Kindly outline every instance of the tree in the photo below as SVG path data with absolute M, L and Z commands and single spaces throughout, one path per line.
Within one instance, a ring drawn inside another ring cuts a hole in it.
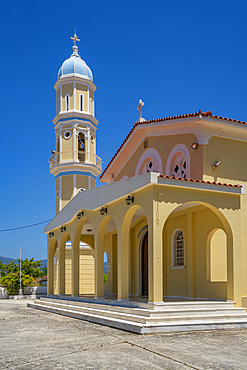
M 8 295 L 11 295 L 18 294 L 18 293 L 20 286 L 20 272 L 18 271 L 16 272 L 12 272 L 4 276 L 0 279 L 1 281 L 1 285 L 6 287 L 8 292 Z M 21 276 L 21 287 L 22 289 L 25 287 L 29 286 L 34 282 L 34 278 L 28 275 L 25 275 L 25 274 Z
M 41 277 L 43 276 L 43 272 L 41 268 L 40 269 L 41 264 L 41 260 L 34 261 L 34 260 L 32 257 L 29 261 L 27 257 L 26 259 L 22 260 L 21 261 L 21 269 L 24 274 L 29 275 L 35 278 L 37 277 Z M 20 259 L 17 259 L 18 263 L 18 270 L 19 268 Z
M 47 266 L 44 266 L 42 269 L 42 276 L 47 276 Z
M 20 261 L 19 259 L 16 261 L 11 261 L 6 263 L 0 262 L 1 277 L 0 281 L 1 285 L 6 287 L 9 295 L 18 294 L 19 289 L 20 285 Z M 34 282 L 36 277 L 41 277 L 44 275 L 44 271 L 40 268 L 41 264 L 41 260 L 35 261 L 32 257 L 29 261 L 27 258 L 21 261 L 21 285 L 22 289 L 27 286 L 30 286 Z

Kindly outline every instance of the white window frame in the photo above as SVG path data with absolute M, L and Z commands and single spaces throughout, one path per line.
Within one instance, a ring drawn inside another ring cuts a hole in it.
M 65 111 L 69 111 L 70 109 L 70 95 L 69 94 L 65 94 Z
M 176 229 L 173 233 L 172 237 L 171 246 L 171 268 L 174 269 L 184 269 L 185 267 L 185 241 L 184 232 L 180 229 Z M 176 240 L 176 236 L 178 232 L 182 232 L 183 236 L 183 248 L 184 254 L 183 258 L 184 260 L 184 264 L 182 265 L 178 265 L 176 260 L 177 248 Z
M 158 173 L 161 173 L 162 175 L 162 161 L 161 157 L 159 153 L 156 149 L 152 148 L 150 148 L 146 150 L 145 151 L 140 158 L 136 167 L 135 172 L 135 176 L 139 175 L 140 173 L 141 168 L 143 164 L 146 160 L 149 157 L 153 158 L 156 162 L 158 167 Z
M 168 157 L 168 158 L 166 166 L 166 171 L 165 175 L 172 176 L 170 169 L 172 161 L 174 157 L 178 152 L 182 152 L 184 155 L 186 159 L 187 169 L 187 176 L 186 178 L 190 179 L 190 154 L 188 148 L 183 144 L 177 144 L 171 151 Z

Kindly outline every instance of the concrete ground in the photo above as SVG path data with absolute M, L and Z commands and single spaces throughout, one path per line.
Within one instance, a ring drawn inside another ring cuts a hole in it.
M 0 369 L 147 369 L 247 369 L 247 329 L 201 331 L 148 335 L 141 336 L 79 320 L 27 308 L 27 300 L 0 300 Z

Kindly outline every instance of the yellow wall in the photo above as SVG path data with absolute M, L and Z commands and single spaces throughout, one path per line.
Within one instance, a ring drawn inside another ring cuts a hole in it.
M 208 271 L 208 277 L 211 282 L 227 282 L 227 240 L 225 232 L 221 229 L 216 229 L 212 231 L 212 234 L 208 238 L 208 242 L 206 246 L 209 254 L 208 258 L 210 259 L 210 266 L 209 264 L 210 271 Z
M 91 188 L 94 188 L 96 186 L 96 182 L 95 179 L 91 178 Z
M 247 184 L 247 172 L 245 171 L 247 156 L 247 143 L 245 142 L 226 138 L 222 138 L 217 136 L 214 136 L 209 139 L 208 145 L 204 145 L 203 156 L 204 159 L 203 164 L 203 171 L 204 175 L 203 177 L 205 181 L 213 181 L 230 184 Z M 241 199 L 241 226 L 241 291 L 243 296 L 247 296 L 247 249 L 245 245 L 245 242 L 247 238 L 247 228 L 243 226 L 247 224 L 247 197 L 243 196 Z M 221 161 L 220 165 L 214 170 L 212 169 L 212 165 L 217 161 Z
M 69 175 L 67 176 L 63 176 L 62 179 L 62 208 L 64 208 L 67 203 L 72 199 L 73 195 L 73 175 Z
M 194 220 L 193 227 L 193 239 L 194 259 L 193 264 L 195 289 L 194 296 L 200 298 L 226 299 L 226 283 L 225 281 L 227 268 L 226 263 L 226 244 L 222 245 L 222 237 L 217 235 L 217 239 L 213 243 L 208 245 L 211 251 L 211 255 L 207 249 L 207 244 L 208 236 L 214 231 L 218 229 L 223 229 L 223 225 L 214 213 L 204 207 L 196 207 L 193 213 L 193 209 L 181 211 L 173 214 L 169 217 L 165 225 L 164 232 L 164 295 L 185 297 L 189 296 L 188 291 L 188 279 L 189 249 L 187 232 L 188 228 L 187 221 L 188 213 L 192 211 Z M 182 268 L 176 267 L 172 267 L 172 238 L 173 234 L 176 229 L 180 229 L 183 231 L 185 240 L 185 266 Z M 221 245 L 216 244 L 220 240 Z
M 58 99 L 60 99 L 60 86 L 56 91 L 56 115 L 60 110 L 60 100 L 59 103 L 59 107 L 58 104 Z
M 78 175 L 76 175 L 76 183 L 77 191 L 81 188 L 89 189 L 88 188 L 88 176 Z
M 71 127 L 68 129 L 63 129 L 61 133 L 62 139 L 62 152 L 61 159 L 64 160 L 68 160 L 73 158 L 73 131 Z M 66 131 L 70 131 L 71 135 L 70 138 L 66 139 L 64 136 L 64 134 Z
M 58 178 L 54 181 L 56 181 L 55 184 L 55 213 L 56 215 L 59 211 L 59 190 L 60 192 L 59 185 L 59 178 Z M 58 195 L 57 197 L 57 193 L 58 191 Z
M 79 255 L 80 260 L 79 265 L 79 294 L 94 294 L 95 285 L 94 282 L 94 255 L 93 251 L 86 251 L 80 250 Z M 66 248 L 65 255 L 65 294 L 71 294 L 71 279 L 72 273 L 71 256 L 72 256 L 71 252 L 71 248 Z M 57 257 L 58 253 L 56 250 L 54 258 L 55 265 L 54 263 L 54 294 L 58 294 L 58 261 Z
M 88 96 L 87 89 L 88 89 L 87 85 L 84 85 L 76 83 L 76 109 L 79 110 L 80 110 L 79 100 L 80 94 L 83 94 L 84 98 L 84 111 L 87 112 L 88 112 Z
M 135 175 L 135 170 L 139 160 L 141 156 L 144 152 L 150 148 L 154 148 L 158 151 L 160 155 L 162 160 L 163 168 L 162 174 L 166 176 L 166 166 L 169 155 L 172 149 L 178 144 L 183 143 L 187 147 L 190 154 L 190 177 L 194 179 L 202 179 L 203 173 L 202 174 L 203 162 L 203 150 L 202 146 L 199 146 L 196 151 L 191 148 L 191 144 L 194 142 L 198 142 L 196 136 L 192 134 L 184 134 L 181 141 L 181 135 L 170 135 L 164 136 L 148 137 L 148 147 L 144 149 L 143 142 L 139 146 L 131 158 L 116 177 L 114 181 L 118 181 L 125 175 L 131 177 Z
M 186 245 L 186 239 L 187 235 L 186 228 L 186 214 L 176 217 L 171 217 L 166 223 L 164 230 L 164 251 L 163 255 L 164 259 L 164 295 L 171 296 L 175 296 L 188 297 L 188 284 L 186 264 L 186 260 L 188 259 Z M 185 240 L 185 267 L 181 268 L 172 266 L 172 236 L 176 229 L 180 229 L 183 231 Z
M 90 87 L 89 91 L 89 95 L 90 99 L 92 99 L 92 113 L 94 116 L 94 93 L 91 89 Z M 89 107 L 89 111 L 91 108 L 91 107 Z
M 91 137 L 89 138 L 90 142 L 90 148 L 91 162 L 93 162 L 94 164 L 95 158 L 95 139 L 92 144 Z

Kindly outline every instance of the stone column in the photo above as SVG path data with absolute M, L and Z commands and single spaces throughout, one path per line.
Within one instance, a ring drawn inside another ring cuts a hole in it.
M 58 252 L 58 295 L 62 295 L 65 294 L 65 245 L 62 244 L 65 244 L 61 242 L 59 243 Z
M 152 218 L 148 224 L 148 267 L 149 289 L 149 294 L 148 301 L 151 303 L 156 303 L 163 302 L 163 253 L 162 232 L 162 228 L 160 224 L 157 224 L 156 218 Z
M 95 298 L 100 298 L 104 297 L 104 267 L 103 258 L 104 238 L 104 233 L 103 235 L 99 235 L 99 231 L 96 237 L 96 233 L 94 237 L 95 245 Z
M 185 257 L 185 264 L 187 268 L 188 278 L 188 297 L 195 297 L 196 293 L 195 288 L 195 255 L 194 234 L 194 213 L 188 211 L 187 216 L 187 237 L 185 241 L 185 251 L 187 248 L 187 260 Z
M 129 300 L 129 283 L 130 279 L 129 278 L 130 270 L 129 266 L 130 250 L 130 234 L 129 225 L 123 225 L 122 229 L 121 230 L 118 234 L 118 301 L 125 301 Z
M 47 294 L 54 294 L 54 255 L 50 249 L 52 247 L 49 243 L 50 239 L 48 235 L 47 240 Z
M 72 251 L 72 272 L 71 270 L 72 276 L 72 282 L 71 280 L 72 286 L 71 285 L 72 290 L 72 296 L 76 296 L 79 295 L 79 264 L 80 260 L 79 247 L 79 243 L 77 242 L 73 239 L 72 241 L 71 239 Z

